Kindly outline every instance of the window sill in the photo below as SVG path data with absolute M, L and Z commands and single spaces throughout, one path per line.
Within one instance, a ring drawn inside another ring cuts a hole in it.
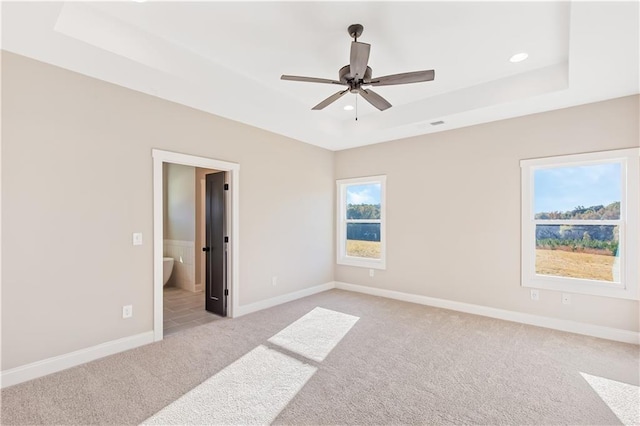
M 373 269 L 382 270 L 386 270 L 386 266 L 384 261 L 380 260 L 367 259 L 363 258 L 347 257 L 343 257 L 336 260 L 338 265 L 352 266 Z
M 558 278 L 539 276 L 534 276 L 522 281 L 522 287 L 552 290 L 562 292 L 623 299 L 634 300 L 638 300 L 638 294 L 618 283 L 609 285 L 604 283 L 599 283 L 587 280 L 571 280 L 573 279 L 564 280 Z

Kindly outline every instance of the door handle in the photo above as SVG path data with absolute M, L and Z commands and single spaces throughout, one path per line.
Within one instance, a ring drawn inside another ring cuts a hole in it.
M 204 252 L 210 252 L 210 247 L 203 247 L 202 250 Z

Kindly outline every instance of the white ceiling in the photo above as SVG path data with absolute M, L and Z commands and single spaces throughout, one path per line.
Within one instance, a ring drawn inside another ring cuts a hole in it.
M 71 70 L 333 150 L 349 148 L 639 93 L 639 2 L 617 2 L 271 2 L 149 2 L 19 2 L 2 4 L 2 48 Z M 435 68 L 437 78 L 432 82 L 374 88 L 394 106 L 382 113 L 358 97 L 357 111 L 344 111 L 345 104 L 355 105 L 356 95 L 348 94 L 322 111 L 311 111 L 312 107 L 341 87 L 330 85 L 282 81 L 279 75 L 286 74 L 338 79 L 338 69 L 349 62 L 350 37 L 345 29 L 355 22 L 365 26 L 359 41 L 372 44 L 369 63 L 375 76 Z M 526 61 L 514 64 L 508 58 L 523 50 L 530 55 Z M 446 123 L 435 127 L 429 123 L 440 120 Z

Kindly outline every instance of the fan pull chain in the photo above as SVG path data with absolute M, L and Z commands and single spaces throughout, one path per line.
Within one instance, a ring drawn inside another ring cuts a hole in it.
M 358 121 L 358 96 L 356 93 L 355 99 L 355 103 L 356 107 L 355 110 L 355 121 Z

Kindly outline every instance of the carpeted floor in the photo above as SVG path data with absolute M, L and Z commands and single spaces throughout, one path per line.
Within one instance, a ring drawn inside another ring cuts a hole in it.
M 260 346 L 280 351 L 318 369 L 276 418 L 274 424 L 316 425 L 321 424 L 556 424 L 589 425 L 619 424 L 639 419 L 640 404 L 620 403 L 627 411 L 614 414 L 611 392 L 619 384 L 636 393 L 640 379 L 639 347 L 635 346 L 338 290 L 326 292 L 236 319 L 224 319 L 179 332 L 159 342 L 2 390 L 1 424 L 139 424 L 191 390 Z M 268 340 L 318 306 L 360 318 L 321 362 L 310 361 L 275 345 Z M 609 395 L 599 396 L 605 386 Z

